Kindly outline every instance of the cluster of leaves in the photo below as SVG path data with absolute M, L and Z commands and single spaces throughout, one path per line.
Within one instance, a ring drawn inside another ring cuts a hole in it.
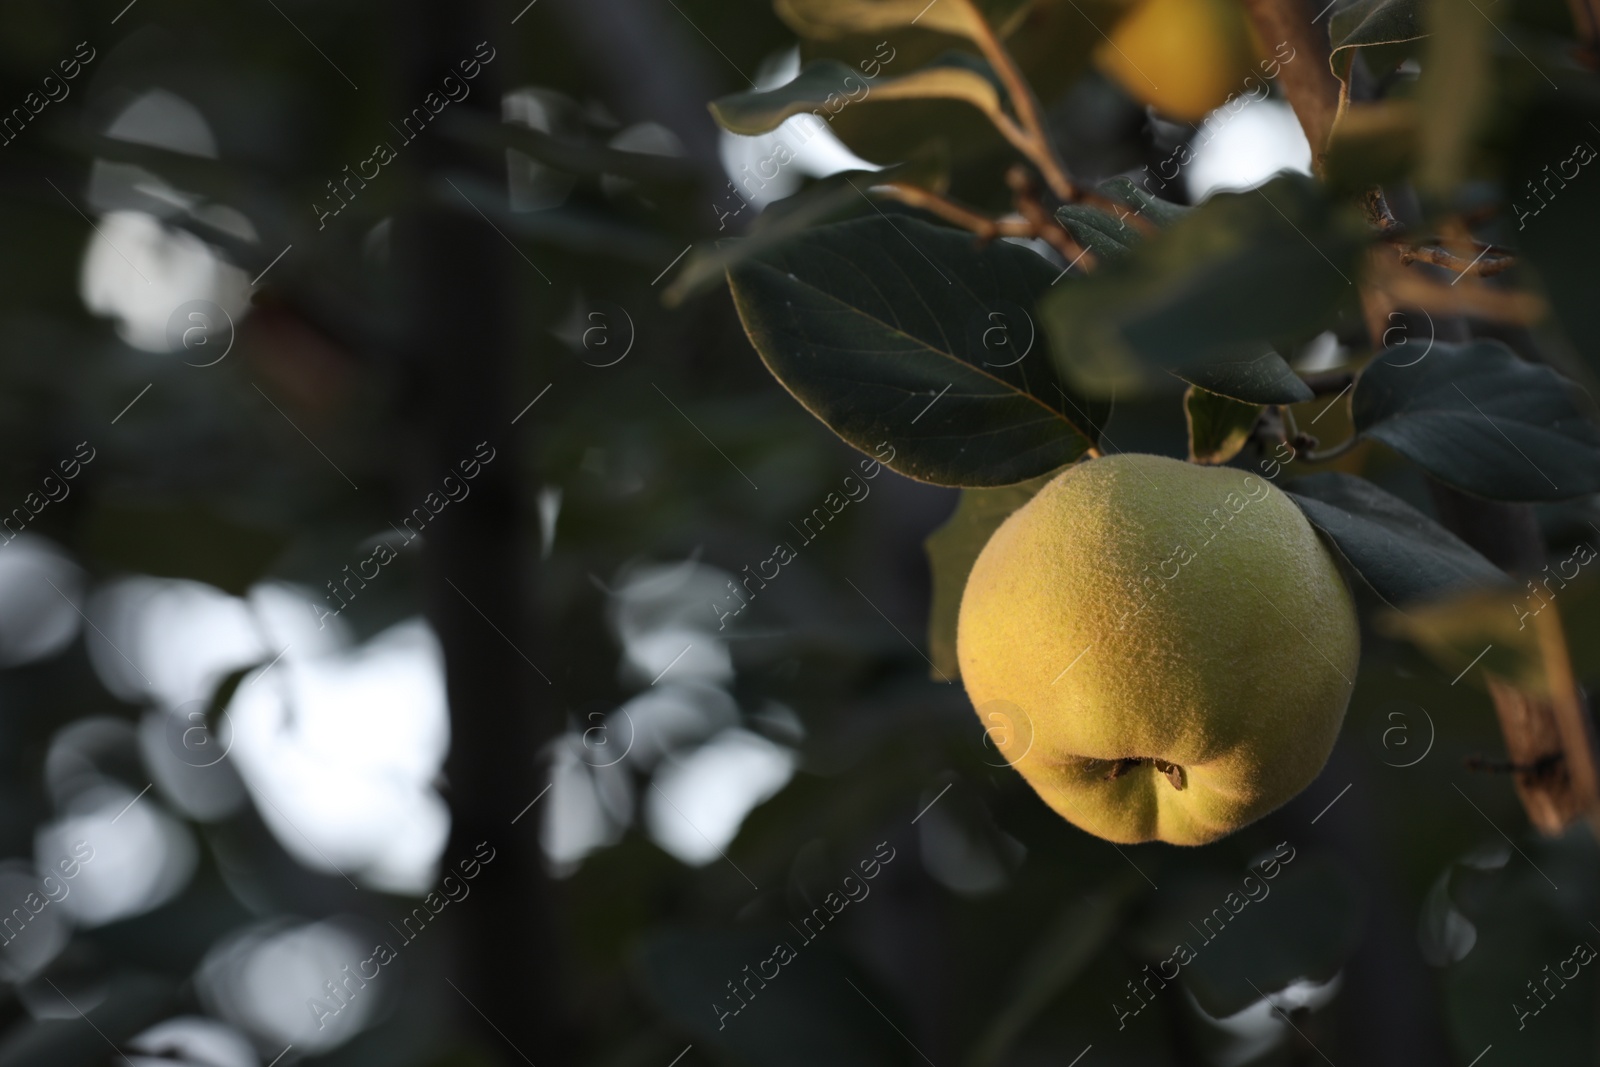
M 965 490 L 963 505 L 931 546 L 941 596 L 931 637 L 948 675 L 954 601 L 966 568 L 990 531 L 1051 472 L 1114 445 L 1104 434 L 1109 398 L 1157 390 L 1169 374 L 1185 380 L 1190 459 L 1211 464 L 1234 460 L 1264 427 L 1263 414 L 1313 400 L 1313 391 L 1284 358 L 1323 332 L 1359 336 L 1374 307 L 1398 309 L 1369 340 L 1377 350 L 1331 403 L 1347 403 L 1352 440 L 1380 442 L 1453 489 L 1493 501 L 1565 501 L 1600 492 L 1600 432 L 1581 388 L 1552 366 L 1529 361 L 1494 339 L 1451 343 L 1436 335 L 1432 311 L 1478 314 L 1494 293 L 1464 260 L 1453 283 L 1393 284 L 1396 222 L 1371 214 L 1376 185 L 1427 190 L 1425 224 L 1449 224 L 1468 178 L 1511 180 L 1491 151 L 1536 111 L 1549 123 L 1550 98 L 1525 76 L 1535 58 L 1487 43 L 1469 59 L 1495 91 L 1466 116 L 1458 93 L 1427 107 L 1447 42 L 1425 36 L 1413 4 L 1343 4 L 1332 20 L 1332 64 L 1343 81 L 1393 70 L 1428 52 L 1422 79 L 1403 78 L 1382 99 L 1350 105 L 1327 150 L 1325 179 L 1285 175 L 1254 191 L 1216 195 L 1195 209 L 1168 202 L 1120 176 L 1055 211 L 1058 223 L 1098 264 L 1087 273 L 1015 244 L 978 242 L 966 232 L 896 212 L 792 230 L 723 253 L 734 298 L 749 336 L 769 369 L 813 414 L 858 448 L 889 440 L 904 475 Z M 1365 480 L 1334 472 L 1288 483 L 1309 517 L 1382 599 L 1395 605 L 1493 581 L 1495 568 L 1438 524 Z M 1558 314 L 1544 326 L 1558 361 L 1572 349 L 1600 368 L 1600 353 L 1560 286 L 1583 273 L 1584 225 L 1595 199 L 1575 192 L 1568 225 L 1547 225 L 1532 246 L 1509 241 L 1498 213 L 1478 228 L 1505 243 L 1479 246 L 1529 258 Z M 960 50 L 884 82 L 883 102 L 868 93 L 859 109 L 872 114 L 910 97 L 954 99 L 1000 119 L 1021 107 L 983 62 Z M 836 81 L 831 60 L 818 60 L 784 90 L 737 95 L 717 105 L 718 117 L 739 133 L 765 130 L 823 100 Z M 784 7 L 800 33 L 831 41 L 855 31 L 907 30 L 915 4 L 819 2 Z M 954 3 L 934 26 L 959 44 L 981 37 L 972 20 L 988 15 L 1001 35 L 1045 3 L 992 11 Z M 1594 94 L 1591 75 L 1557 59 L 1560 38 L 1538 34 L 1538 52 L 1584 99 Z M 1394 163 L 1399 147 L 1440 128 L 1457 128 L 1458 142 L 1412 153 L 1403 167 Z M 905 184 L 905 173 L 845 176 L 860 188 Z M 1429 185 L 1440 154 L 1460 155 L 1460 172 Z M 1384 329 L 1403 312 L 1428 319 L 1396 330 Z M 947 155 L 960 138 L 936 139 Z

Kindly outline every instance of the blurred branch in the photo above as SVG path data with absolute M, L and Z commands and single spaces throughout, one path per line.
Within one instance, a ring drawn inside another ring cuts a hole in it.
M 1568 6 L 1581 44 L 1575 55 L 1580 63 L 1592 70 L 1600 69 L 1600 0 L 1568 0 Z
M 1477 276 L 1486 277 L 1501 273 L 1516 264 L 1515 257 L 1508 254 L 1491 255 L 1486 248 L 1484 254 L 1470 260 L 1437 245 L 1411 245 L 1393 240 L 1401 265 L 1408 265 L 1414 262 L 1423 262 L 1443 267 L 1459 274 L 1473 273 Z
M 1546 835 L 1560 834 L 1573 820 L 1587 814 L 1592 828 L 1600 834 L 1600 754 L 1588 710 L 1576 685 L 1559 616 L 1552 603 L 1533 617 L 1548 689 L 1537 693 L 1490 674 L 1485 680 L 1495 708 L 1518 795 L 1532 825 Z M 1429 488 L 1441 522 L 1501 568 L 1513 574 L 1536 575 L 1544 563 L 1544 544 L 1531 506 L 1493 502 L 1471 497 L 1429 478 Z

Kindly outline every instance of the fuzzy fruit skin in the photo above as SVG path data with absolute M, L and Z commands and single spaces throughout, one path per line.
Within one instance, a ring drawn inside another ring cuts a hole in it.
M 1095 54 L 1099 66 L 1134 98 L 1171 117 L 1194 123 L 1225 102 L 1227 94 L 1245 91 L 1244 79 L 1251 74 L 1254 48 L 1252 32 L 1243 11 L 1235 0 L 1143 0 L 1115 26 Z
M 959 611 L 957 649 L 963 683 L 993 742 L 1053 810 L 1085 831 L 1121 844 L 1157 840 L 1194 846 L 1218 839 L 1275 809 L 1303 790 L 1320 773 L 1338 735 L 1359 665 L 1359 628 L 1353 602 L 1331 556 L 1293 501 L 1258 475 L 1231 468 L 1203 467 L 1153 455 L 1121 454 L 1077 464 L 1059 475 L 995 531 L 971 571 Z M 1182 791 L 1152 762 L 1139 763 L 1113 779 L 1114 760 L 1162 760 L 1182 768 Z

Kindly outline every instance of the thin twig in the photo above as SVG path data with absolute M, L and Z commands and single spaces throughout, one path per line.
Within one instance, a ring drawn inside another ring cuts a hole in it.
M 902 182 L 891 182 L 871 187 L 870 192 L 925 211 L 973 233 L 984 243 L 1001 236 L 1042 239 L 1071 263 L 1080 262 L 1087 268 L 1095 264 L 1093 255 L 1076 242 L 1037 199 L 1025 168 L 1016 165 L 1008 175 L 1008 182 L 1020 175 L 1021 189 L 1017 196 L 1017 206 L 1022 218 L 993 219 L 938 193 Z
M 1097 263 L 1097 259 L 1091 251 L 1084 247 L 1056 220 L 1054 216 L 1039 200 L 1030 175 L 1024 167 L 1016 165 L 1008 169 L 1006 180 L 1013 193 L 1014 203 L 1018 211 L 1035 229 L 1035 235 L 1048 243 L 1070 263 L 1081 262 L 1091 270 Z
M 1490 255 L 1486 254 L 1470 260 L 1437 245 L 1412 245 L 1396 242 L 1396 248 L 1400 263 L 1405 266 L 1418 261 L 1443 267 L 1460 274 L 1470 271 L 1476 275 L 1486 277 L 1498 274 L 1515 265 L 1516 258 L 1510 254 Z
M 1024 136 L 1015 138 L 1001 125 L 1001 132 L 1040 169 L 1053 194 L 1062 200 L 1070 202 L 1079 199 L 1079 190 L 1069 178 L 1047 135 L 1037 100 L 1015 62 L 974 0 L 957 0 L 968 6 L 979 29 L 974 41 L 1005 87 Z
M 890 182 L 870 187 L 870 191 L 877 195 L 892 199 L 927 212 L 972 232 L 985 242 L 993 240 L 1004 232 L 1001 223 L 932 191 L 903 182 Z

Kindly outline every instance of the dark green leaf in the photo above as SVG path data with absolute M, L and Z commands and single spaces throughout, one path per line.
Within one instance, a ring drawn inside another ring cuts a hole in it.
M 1090 276 L 1054 287 L 1039 308 L 1064 377 L 1082 390 L 1103 395 L 1156 383 L 1159 371 L 1254 358 L 1279 339 L 1307 336 L 1328 324 L 1343 302 L 1353 300 L 1357 253 L 1367 237 L 1326 203 L 1310 179 L 1283 177 L 1256 191 L 1218 195 L 1118 261 L 1104 265 Z
M 1417 40 L 1425 36 L 1419 0 L 1349 0 L 1333 12 L 1329 20 L 1329 30 L 1332 47 L 1330 60 L 1334 73 L 1342 79 L 1346 79 L 1355 49 L 1395 44 Z
M 1110 261 L 1126 255 L 1142 236 L 1132 225 L 1096 208 L 1075 204 L 1068 204 L 1057 208 L 1056 217 L 1075 239 L 1102 261 Z
M 1139 188 L 1127 177 L 1116 177 L 1101 183 L 1097 190 L 1107 197 L 1132 209 L 1134 214 L 1147 219 L 1161 227 L 1171 226 L 1185 217 L 1194 209 L 1158 198 Z
M 1339 473 L 1323 473 L 1295 479 L 1285 490 L 1346 562 L 1388 605 L 1402 606 L 1410 602 L 1435 598 L 1476 587 L 1508 584 L 1506 576 L 1464 542 L 1426 516 L 1362 478 Z
M 1221 464 L 1236 456 L 1248 441 L 1250 431 L 1263 410 L 1263 405 L 1244 403 L 1191 385 L 1185 394 L 1185 410 L 1189 436 L 1189 457 L 1191 461 L 1207 464 Z
M 902 216 L 880 215 L 819 228 L 774 251 L 751 258 L 728 272 L 734 300 L 746 330 L 768 368 L 808 409 L 853 446 L 885 457 L 885 463 L 906 476 L 943 485 L 986 486 L 1015 484 L 1072 462 L 1094 444 L 1101 411 L 1060 388 L 1028 310 L 1058 273 L 1033 252 L 1004 242 L 977 249 L 970 235 Z
M 872 185 L 901 180 L 928 189 L 942 186 L 949 159 L 936 141 L 902 163 L 877 171 L 844 171 L 816 181 L 791 196 L 768 205 L 753 222 L 744 238 L 697 247 L 686 259 L 683 269 L 663 293 L 663 302 L 670 308 L 722 281 L 727 270 L 748 258 L 777 248 L 825 222 L 876 210 L 865 194 Z M 720 210 L 735 215 L 754 209 L 734 193 Z
M 1420 363 L 1409 349 L 1391 349 L 1379 355 L 1360 375 L 1351 402 L 1356 429 L 1408 457 L 1442 481 L 1467 492 L 1494 499 L 1520 501 L 1563 499 L 1600 491 L 1600 428 L 1590 419 L 1581 391 L 1551 368 L 1523 361 L 1499 342 L 1481 341 L 1463 345 L 1437 344 Z
M 1245 403 L 1261 405 L 1302 403 L 1313 399 L 1314 393 L 1276 352 L 1268 351 L 1253 358 L 1215 362 L 1187 369 L 1177 375 L 1181 379 L 1208 391 Z
M 954 680 L 959 674 L 956 639 L 959 608 L 968 575 L 984 545 L 1003 521 L 1035 495 L 1057 472 L 1052 472 L 1016 485 L 990 489 L 964 489 L 950 518 L 925 539 L 924 545 L 932 574 L 932 599 L 929 616 L 929 648 L 934 670 L 933 677 L 939 680 Z
M 1169 974 L 1181 964 L 1180 979 L 1212 1017 L 1232 1015 L 1299 980 L 1326 981 L 1335 976 L 1359 943 L 1364 908 L 1358 886 L 1335 859 L 1289 852 L 1289 863 L 1274 868 L 1274 880 L 1252 875 L 1249 885 L 1217 879 L 1198 881 L 1169 900 L 1136 935 L 1142 953 L 1161 961 L 1150 970 Z M 1123 997 L 1130 1011 L 1140 1003 L 1127 994 Z

